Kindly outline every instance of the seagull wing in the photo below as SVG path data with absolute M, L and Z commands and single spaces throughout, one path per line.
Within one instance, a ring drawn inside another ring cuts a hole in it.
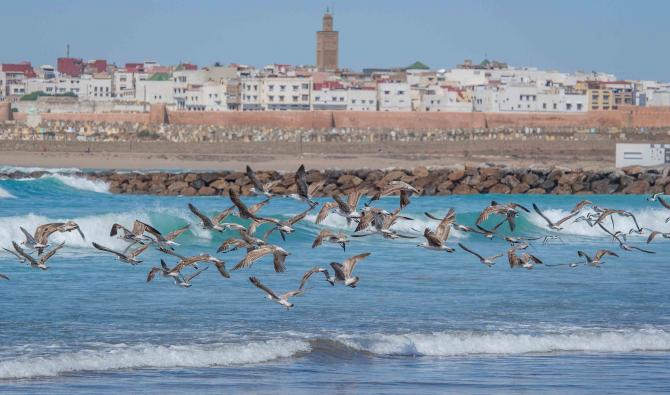
M 546 217 L 535 203 L 533 203 L 532 206 L 535 212 L 539 215 L 551 226 L 555 226 L 553 222 L 548 218 Z
M 198 270 L 189 276 L 184 279 L 187 284 L 189 282 L 203 272 L 209 268 L 209 266 L 205 266 L 204 268 Z
M 25 252 L 16 242 L 12 241 L 12 244 L 17 253 L 26 259 L 34 265 L 38 264 L 37 260 Z
M 322 206 L 316 218 L 315 223 L 319 224 L 325 220 L 330 213 L 330 211 L 336 207 L 337 207 L 337 203 L 335 202 L 327 202 L 322 205 Z
M 317 236 L 312 244 L 312 248 L 316 248 L 322 244 L 324 238 L 329 237 L 333 235 L 332 232 L 329 231 L 323 228 Z
M 256 190 L 260 192 L 264 191 L 264 188 L 256 176 L 255 172 L 247 165 L 246 168 L 246 174 L 249 179 L 250 179 Z
M 321 189 L 322 189 L 325 184 L 325 180 L 321 180 L 323 181 L 315 182 L 313 183 L 309 186 L 308 191 L 310 197 L 314 195 Z
M 40 258 L 40 261 L 44 264 L 52 257 L 56 254 L 58 250 L 59 250 L 64 246 L 65 242 L 61 242 L 63 243 L 58 244 L 47 253 Z
M 657 198 L 660 204 L 667 209 L 670 209 L 670 203 L 669 203 L 664 199 L 660 196 L 657 197 L 659 198 Z
M 603 250 L 598 250 L 595 255 L 594 260 L 599 260 L 606 255 L 614 256 L 615 257 L 619 257 L 619 255 L 611 251 L 606 249 L 601 249 Z
M 303 289 L 305 285 L 313 274 L 316 273 L 326 270 L 318 267 L 314 267 L 307 271 L 303 274 L 299 288 L 301 290 Z
M 275 250 L 273 253 L 273 263 L 275 272 L 279 273 L 287 271 L 286 270 L 285 261 L 287 256 L 286 254 Z
M 191 225 L 186 225 L 173 231 L 167 234 L 165 237 L 166 240 L 172 241 L 174 240 L 189 229 Z
M 306 176 L 305 169 L 304 165 L 301 165 L 298 169 L 295 174 L 295 180 L 298 194 L 306 199 L 309 195 L 309 192 L 306 180 Z
M 331 262 L 331 264 L 330 264 L 334 271 L 335 275 L 335 277 L 339 280 L 344 281 L 346 278 L 343 266 L 342 264 L 335 262 Z
M 269 288 L 260 282 L 260 280 L 256 277 L 251 276 L 253 277 L 249 277 L 250 282 L 258 288 L 260 289 L 266 293 L 272 298 L 279 301 L 279 297 Z
M 367 252 L 369 253 L 364 253 L 350 257 L 343 262 L 343 268 L 344 272 L 347 277 L 351 276 L 352 273 L 355 268 L 357 263 L 362 260 L 364 259 L 372 253 Z
M 260 209 L 267 205 L 270 201 L 270 198 L 269 198 L 248 207 L 248 211 L 253 214 L 257 213 Z
M 459 247 L 473 255 L 477 257 L 481 260 L 484 260 L 483 256 L 471 250 L 461 243 L 458 243 Z
M 571 219 L 579 214 L 579 212 L 574 212 L 561 219 L 554 224 L 557 226 L 559 226 L 567 221 Z
M 234 270 L 238 270 L 242 268 L 246 268 L 251 266 L 255 262 L 264 256 L 269 254 L 273 252 L 273 248 L 270 246 L 263 246 L 256 249 L 249 251 L 245 257 L 232 269 Z
M 235 206 L 232 206 L 218 213 L 212 218 L 212 222 L 218 224 L 219 224 L 223 221 L 235 210 Z
M 102 251 L 111 253 L 116 255 L 119 257 L 126 259 L 128 257 L 122 253 L 101 245 L 95 242 L 92 243 L 92 244 L 94 248 L 95 248 Z
M 205 215 L 196 207 L 193 204 L 189 203 L 188 206 L 191 212 L 197 216 L 202 222 L 204 226 L 211 227 L 213 226 L 213 223 L 210 218 Z
M 308 213 L 312 211 L 312 206 L 304 211 L 294 216 L 288 220 L 288 223 L 292 226 L 294 225 L 305 218 Z

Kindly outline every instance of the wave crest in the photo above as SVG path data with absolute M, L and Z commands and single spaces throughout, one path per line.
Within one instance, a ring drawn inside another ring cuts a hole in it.
M 0 362 L 0 379 L 15 379 L 48 376 L 56 376 L 61 374 L 82 371 L 100 371 L 135 368 L 164 368 L 225 366 L 265 362 L 288 357 L 311 350 L 308 342 L 296 340 L 271 340 L 244 344 L 223 344 L 205 345 L 167 346 L 145 344 L 132 346 L 120 345 L 107 347 L 103 349 L 89 350 L 46 356 L 22 358 L 18 360 Z
M 15 196 L 1 187 L 0 188 L 0 199 L 7 198 L 15 198 Z
M 390 335 L 371 335 L 363 337 L 341 337 L 340 341 L 349 347 L 379 355 L 420 356 L 456 356 L 476 354 L 512 354 L 566 352 L 622 352 L 645 351 L 670 351 L 670 333 L 660 329 L 642 329 L 638 330 L 606 331 L 587 331 L 571 333 L 541 334 L 516 334 L 501 332 L 482 333 L 472 332 Z

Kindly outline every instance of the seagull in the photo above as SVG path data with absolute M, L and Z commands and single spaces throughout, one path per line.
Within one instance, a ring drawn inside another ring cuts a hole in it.
M 217 252 L 221 252 L 226 253 L 235 251 L 240 248 L 245 248 L 249 251 L 265 245 L 267 244 L 265 240 L 257 237 L 250 235 L 246 230 L 242 229 L 238 231 L 241 237 L 242 238 L 230 238 L 226 240 L 221 244 L 217 250 Z
M 335 282 L 335 281 L 330 275 L 328 270 L 323 268 L 317 267 L 313 267 L 313 268 L 305 272 L 302 277 L 299 289 L 302 290 L 312 275 L 316 273 L 324 273 L 325 279 L 332 285 L 330 286 L 334 286 Z
M 580 211 L 585 207 L 591 206 L 594 210 L 599 211 L 599 210 L 596 205 L 595 207 L 592 202 L 588 200 L 582 200 L 576 204 L 570 212 L 571 213 L 579 212 Z
M 281 182 L 281 180 L 277 180 L 262 184 L 257 177 L 254 171 L 247 164 L 246 169 L 246 173 L 247 177 L 251 180 L 253 186 L 250 190 L 250 192 L 256 195 L 263 195 L 270 199 L 275 195 L 271 191 L 272 188 Z
M 542 244 L 545 245 L 551 240 L 559 240 L 562 244 L 563 242 L 563 241 L 559 235 L 548 235 L 544 237 L 543 242 Z
M 21 227 L 19 227 L 21 231 L 24 235 L 26 240 L 20 243 L 23 245 L 32 250 L 37 249 L 42 249 L 46 248 L 50 245 L 48 244 L 42 244 L 38 243 L 35 239 L 25 228 Z
M 118 236 L 118 238 L 124 241 L 134 244 L 138 243 L 145 244 L 151 241 L 148 237 L 143 236 L 145 228 L 144 223 L 138 220 L 133 223 L 132 231 L 128 229 L 122 225 L 114 222 L 110 231 L 110 237 L 116 236 L 119 234 L 119 230 L 123 231 L 123 234 Z
M 33 248 L 38 251 L 38 255 L 42 254 L 45 248 L 49 245 L 48 240 L 51 235 L 56 232 L 69 232 L 77 230 L 84 241 L 85 237 L 78 224 L 72 221 L 67 221 L 65 222 L 43 224 L 37 227 L 34 234 L 33 239 L 36 243 Z M 32 244 L 31 240 L 28 244 Z M 21 230 L 25 233 L 25 230 Z
M 312 245 L 312 248 L 315 248 L 321 245 L 325 241 L 332 243 L 336 243 L 340 245 L 345 252 L 346 250 L 346 243 L 350 242 L 348 241 L 346 236 L 343 232 L 339 232 L 336 234 L 326 229 L 322 229 L 315 239 Z
M 347 224 L 351 225 L 352 220 L 360 220 L 362 214 L 357 211 L 358 204 L 362 195 L 362 192 L 358 190 L 354 190 L 347 196 L 347 202 L 344 202 L 340 196 L 336 194 L 332 195 L 334 202 L 324 204 L 317 216 L 316 223 L 321 223 L 334 208 L 338 208 L 334 212 L 339 215 L 343 216 L 347 220 Z
M 487 220 L 492 214 L 504 215 L 505 216 L 510 228 L 513 231 L 515 228 L 515 218 L 518 214 L 518 209 L 528 212 L 530 212 L 528 209 L 521 205 L 516 203 L 500 204 L 495 201 L 491 201 L 491 204 L 481 212 L 475 223 L 477 226 Z
M 660 204 L 667 209 L 670 209 L 670 203 L 669 203 L 664 199 L 660 196 L 657 196 L 657 198 Z M 670 217 L 669 217 L 665 220 L 666 224 L 669 220 L 670 222 Z
M 458 243 L 459 247 L 469 253 L 475 256 L 479 259 L 481 263 L 487 265 L 488 267 L 492 267 L 495 263 L 495 260 L 500 257 L 504 255 L 503 254 L 499 254 L 489 257 L 484 257 L 481 255 L 471 250 L 465 246 L 461 243 Z
M 23 250 L 16 242 L 12 242 L 12 244 L 17 253 L 30 263 L 31 267 L 43 270 L 47 270 L 46 262 L 55 255 L 57 251 L 63 247 L 65 243 L 63 242 L 57 245 L 52 249 L 44 255 L 37 259 L 34 258 Z
M 174 267 L 170 269 L 166 275 L 172 277 L 176 279 L 181 276 L 182 270 L 189 266 L 196 266 L 196 263 L 200 262 L 213 263 L 216 267 L 220 274 L 225 278 L 230 278 L 230 274 L 226 270 L 225 266 L 225 262 L 219 259 L 208 254 L 201 254 L 196 256 L 186 257 L 182 258 L 178 264 Z
M 596 252 L 592 259 L 588 254 L 583 251 L 578 251 L 578 256 L 586 259 L 586 262 L 589 266 L 600 267 L 602 262 L 602 258 L 607 255 L 616 257 L 620 256 L 615 253 L 606 249 L 601 249 Z
M 400 210 L 407 206 L 410 202 L 410 197 L 412 193 L 419 194 L 419 191 L 414 187 L 407 183 L 402 181 L 397 180 L 389 182 L 387 186 L 382 190 L 378 192 L 367 202 L 368 204 L 383 197 L 392 195 L 396 193 L 400 193 Z
M 253 276 L 248 278 L 252 284 L 266 293 L 269 300 L 272 300 L 286 308 L 288 310 L 294 307 L 293 303 L 288 302 L 289 298 L 298 296 L 303 294 L 304 290 L 301 289 L 287 292 L 279 296 L 276 294 L 269 288 L 260 282 L 258 278 Z
M 7 276 L 3 274 L 0 274 L 0 279 L 9 280 L 11 279 Z
M 343 263 L 333 262 L 330 264 L 334 271 L 335 275 L 327 280 L 334 284 L 334 283 L 343 284 L 352 288 L 355 288 L 360 280 L 359 276 L 352 276 L 352 273 L 355 268 L 357 263 L 372 254 L 368 252 L 353 256 L 347 259 Z
M 150 282 L 156 277 L 154 276 L 158 273 L 162 273 L 163 277 L 171 278 L 173 277 L 169 275 L 170 269 L 167 265 L 165 261 L 162 259 L 160 260 L 161 266 L 162 267 L 152 267 L 148 273 L 146 283 Z
M 277 222 L 276 220 L 262 217 L 256 216 L 256 212 L 257 212 L 264 206 L 268 203 L 270 199 L 267 199 L 256 204 L 252 206 L 247 207 L 242 201 L 240 197 L 239 193 L 234 190 L 229 190 L 229 197 L 233 204 L 238 210 L 238 216 L 242 219 L 248 219 L 257 221 L 262 222 Z
M 549 228 L 553 230 L 559 231 L 563 229 L 561 226 L 564 223 L 579 214 L 578 212 L 574 212 L 563 218 L 555 222 L 551 221 L 548 217 L 546 217 L 535 203 L 532 204 L 534 210 L 547 222 Z
M 209 217 L 204 214 L 196 207 L 192 204 L 188 202 L 188 206 L 191 212 L 197 216 L 201 220 L 202 228 L 208 230 L 214 230 L 219 232 L 223 232 L 223 228 L 220 224 L 233 210 L 233 208 L 226 209 L 210 219 Z
M 380 234 L 386 239 L 390 239 L 405 238 L 410 239 L 417 238 L 414 236 L 409 236 L 400 234 L 390 228 L 400 217 L 400 208 L 398 208 L 391 214 L 387 215 L 383 215 L 380 213 L 375 214 L 372 219 L 372 224 L 376 230 L 370 233 L 356 234 L 352 234 L 351 237 L 363 237 L 368 236 L 374 234 Z
M 520 256 L 515 255 L 517 248 L 513 247 L 508 250 L 508 261 L 511 269 L 519 267 L 524 268 L 529 270 L 533 268 L 535 264 L 541 264 L 543 263 L 540 259 L 535 256 L 525 252 Z
M 529 246 L 528 242 L 538 240 L 542 238 L 540 237 L 536 237 L 514 236 L 506 236 L 505 235 L 504 240 L 508 242 L 513 246 L 515 246 L 524 245 Z
M 449 252 L 454 252 L 454 248 L 448 247 L 445 243 L 449 236 L 451 227 L 455 220 L 455 211 L 452 207 L 445 216 L 433 231 L 428 228 L 425 229 L 423 234 L 426 240 L 425 242 L 417 245 L 417 246 L 433 250 L 437 250 Z
M 285 260 L 288 255 L 291 255 L 287 251 L 280 247 L 275 245 L 264 245 L 262 246 L 247 252 L 247 254 L 232 270 L 237 270 L 250 267 L 255 262 L 266 255 L 273 254 L 273 263 L 275 272 L 284 272 L 286 269 L 285 264 Z
M 302 201 L 313 207 L 319 203 L 312 200 L 312 196 L 322 188 L 326 181 L 322 181 L 315 183 L 313 183 L 308 187 L 306 180 L 306 174 L 304 165 L 301 165 L 295 174 L 295 181 L 297 188 L 297 193 L 289 194 L 287 196 L 296 200 Z
M 25 258 L 20 254 L 15 251 L 5 248 L 3 248 L 3 250 L 13 255 L 17 258 L 20 263 L 24 263 L 26 262 L 26 258 Z
M 616 209 L 604 209 L 598 218 L 595 223 L 600 225 L 609 215 L 612 221 L 612 224 L 614 224 L 612 216 L 615 214 L 623 217 L 627 217 L 632 218 L 635 224 L 637 231 L 642 232 L 642 228 L 639 225 L 634 214 L 628 211 Z M 659 197 L 659 201 L 662 201 L 662 198 Z
M 598 226 L 604 231 L 613 237 L 619 244 L 621 249 L 627 251 L 638 250 L 638 251 L 650 254 L 654 254 L 656 252 L 629 245 L 625 241 L 625 233 L 621 237 L 615 233 L 613 233 L 606 229 L 603 225 L 599 223 Z M 624 241 L 621 240 L 623 237 Z
M 207 266 L 203 268 L 198 270 L 189 276 L 185 277 L 176 277 L 174 280 L 175 285 L 185 288 L 189 288 L 193 285 L 189 282 L 210 267 Z
M 670 238 L 670 233 L 666 233 L 658 231 L 652 231 L 649 235 L 647 239 L 647 244 L 651 243 L 651 241 L 653 241 L 655 237 L 660 235 L 662 237 L 667 239 Z
M 309 207 L 309 208 L 302 212 L 288 219 L 289 220 L 279 221 L 276 220 L 272 222 L 276 225 L 275 226 L 266 231 L 263 236 L 263 239 L 267 240 L 267 239 L 275 230 L 279 230 L 282 240 L 286 240 L 286 234 L 294 232 L 294 226 L 299 222 L 304 219 L 309 212 L 312 211 L 313 207 Z
M 657 198 L 664 195 L 664 193 L 654 193 L 646 199 L 650 202 L 654 202 L 658 199 Z
M 117 260 L 133 265 L 137 265 L 143 261 L 137 259 L 138 256 L 146 250 L 149 246 L 149 244 L 143 245 L 134 250 L 127 252 L 119 252 L 109 248 L 101 245 L 95 242 L 92 242 L 93 247 L 99 250 L 111 253 L 117 256 Z

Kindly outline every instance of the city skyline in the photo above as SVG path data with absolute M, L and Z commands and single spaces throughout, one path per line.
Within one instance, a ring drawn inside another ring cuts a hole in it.
M 670 81 L 670 71 L 665 65 L 670 55 L 657 50 L 654 37 L 670 36 L 669 28 L 662 20 L 670 4 L 648 0 L 646 9 L 620 1 L 611 2 L 597 1 L 581 4 L 575 1 L 539 5 L 525 0 L 502 4 L 486 1 L 424 1 L 410 7 L 399 1 L 357 3 L 352 1 L 319 2 L 295 1 L 281 2 L 250 1 L 243 4 L 202 1 L 195 8 L 191 3 L 150 1 L 132 2 L 124 0 L 112 3 L 74 1 L 63 4 L 29 1 L 4 6 L 8 15 L 31 14 L 32 24 L 42 29 L 27 28 L 23 18 L 8 18 L 0 28 L 10 39 L 0 44 L 2 62 L 30 61 L 34 64 L 55 64 L 56 57 L 65 56 L 66 43 L 71 45 L 71 56 L 87 59 L 104 58 L 119 64 L 132 61 L 155 60 L 166 65 L 187 61 L 203 65 L 215 63 L 242 63 L 257 66 L 274 63 L 315 64 L 314 53 L 316 43 L 314 32 L 320 28 L 320 18 L 327 7 L 334 7 L 335 29 L 340 31 L 340 67 L 357 70 L 367 67 L 403 67 L 419 59 L 434 69 L 454 67 L 468 57 L 477 62 L 485 58 L 505 61 L 514 66 L 524 66 L 565 71 L 606 71 L 625 79 Z M 632 28 L 625 27 L 636 20 L 645 20 Z M 548 21 L 556 25 L 547 27 Z

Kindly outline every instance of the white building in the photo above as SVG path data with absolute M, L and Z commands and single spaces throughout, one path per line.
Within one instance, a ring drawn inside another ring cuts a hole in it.
M 263 82 L 263 78 L 253 77 L 243 77 L 240 81 L 240 103 L 242 111 L 258 111 L 262 110 L 261 99 L 261 94 Z
M 419 111 L 432 112 L 470 112 L 473 110 L 473 106 L 472 102 L 462 97 L 460 91 L 446 86 L 433 86 L 422 91 L 421 100 L 417 110 Z
M 381 111 L 412 111 L 411 104 L 410 87 L 408 83 L 402 82 L 382 82 L 377 84 L 378 110 Z
M 567 94 L 563 88 L 555 87 L 538 88 L 534 85 L 513 85 L 509 86 L 491 85 L 475 87 L 473 99 L 473 107 L 475 111 L 484 112 L 546 112 L 577 113 L 587 111 L 587 96 L 583 94 Z
M 311 108 L 314 110 L 346 110 L 348 103 L 348 90 L 338 82 L 325 82 L 323 83 L 316 83 L 313 85 L 312 96 L 312 104 Z
M 346 110 L 351 111 L 377 111 L 378 107 L 377 98 L 377 92 L 375 89 L 357 88 L 350 88 L 347 92 L 347 105 Z
M 80 84 L 78 95 L 81 100 L 108 101 L 113 99 L 112 77 L 107 75 L 97 75 L 93 76 L 89 75 L 83 75 L 80 79 L 79 86 Z
M 310 77 L 265 77 L 261 89 L 261 107 L 265 110 L 275 111 L 298 110 L 309 110 L 311 105 L 311 98 L 312 82 Z
M 171 80 L 158 81 L 154 80 L 145 80 L 143 81 L 138 81 L 135 90 L 135 100 L 152 104 L 157 103 L 164 103 L 167 105 L 176 105 L 174 89 L 175 89 L 175 82 Z

